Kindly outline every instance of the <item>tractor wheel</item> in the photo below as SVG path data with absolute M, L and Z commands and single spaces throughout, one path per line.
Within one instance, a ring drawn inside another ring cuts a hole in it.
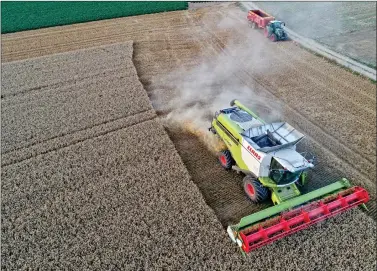
M 272 35 L 268 38 L 273 42 L 276 42 L 277 40 L 277 38 L 275 34 L 270 34 Z
M 254 22 L 252 22 L 251 27 L 252 29 L 256 29 L 257 27 L 256 23 Z
M 257 180 L 253 177 L 249 175 L 246 175 L 243 180 L 245 193 L 246 193 L 250 200 L 254 202 L 255 203 L 259 203 L 264 201 L 268 198 L 269 192 L 269 190 L 265 187 Z
M 220 152 L 219 157 L 220 164 L 227 170 L 231 169 L 233 164 L 234 164 L 234 161 L 229 150 L 225 150 Z

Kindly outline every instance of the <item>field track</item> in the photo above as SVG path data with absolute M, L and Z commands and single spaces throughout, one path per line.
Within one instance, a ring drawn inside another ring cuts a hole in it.
M 268 2 L 259 2 L 258 7 L 269 12 L 271 14 L 282 20 L 294 31 L 299 34 L 316 41 L 339 53 L 354 59 L 376 69 L 376 2 L 320 2 L 302 3 L 298 2 L 292 3 L 282 3 L 275 4 Z M 308 24 L 301 23 L 308 18 L 313 22 L 321 22 L 321 28 Z
M 365 185 L 375 199 L 375 149 L 376 114 L 375 110 L 376 94 L 375 85 L 301 49 L 290 42 L 272 44 L 264 40 L 261 33 L 250 31 L 243 19 L 244 14 L 236 6 L 229 9 L 219 9 L 215 11 L 209 8 L 192 11 L 169 12 L 169 16 L 159 14 L 118 19 L 4 35 L 2 43 L 2 60 L 8 61 L 129 40 L 134 40 L 134 62 L 142 83 L 151 96 L 158 89 L 165 89 L 164 96 L 167 102 L 174 94 L 175 89 L 170 89 L 157 78 L 183 66 L 188 69 L 196 66 L 202 61 L 220 53 L 228 40 L 237 41 L 246 37 L 246 42 L 239 46 L 249 47 L 251 51 L 254 45 L 259 56 L 253 58 L 257 61 L 247 61 L 249 54 L 235 56 L 239 62 L 237 77 L 257 93 L 263 93 L 271 101 L 278 101 L 284 104 L 283 110 L 284 118 L 306 134 L 310 140 L 308 144 L 319 157 L 320 165 L 317 172 L 329 172 L 334 178 L 315 178 L 319 187 L 337 177 L 346 176 L 356 184 Z M 227 15 L 240 24 L 230 38 L 228 32 L 215 27 Z M 234 185 L 234 177 L 227 173 L 223 175 L 228 181 L 230 186 Z M 209 152 L 202 148 L 203 157 L 215 159 Z M 375 218 L 375 204 L 370 204 L 371 212 Z M 203 20 L 208 26 L 207 31 L 203 30 Z M 261 40 L 255 45 L 251 40 Z M 258 62 L 265 63 L 261 69 Z M 172 140 L 181 137 L 172 135 Z M 195 182 L 197 173 L 192 174 Z M 190 153 L 199 151 L 193 148 Z M 191 164 L 188 156 L 186 163 Z M 152 85 L 152 81 L 161 83 Z M 239 210 L 237 203 L 234 209 Z M 248 206 L 245 213 L 250 211 Z M 198 178 L 198 183 L 203 182 Z
M 233 252 L 235 248 L 227 245 L 229 241 L 222 233 L 222 227 L 212 210 L 206 205 L 198 188 L 192 181 L 173 144 L 159 120 L 138 77 L 132 62 L 132 40 L 124 43 L 2 64 L 4 74 L 2 85 L 5 90 L 2 102 L 2 185 L 2 255 L 2 268 L 9 270 L 30 269 L 66 269 L 81 270 L 85 269 L 156 270 L 167 266 L 187 269 L 209 265 L 218 270 L 221 262 L 208 247 L 225 247 L 224 255 L 236 261 L 239 255 Z M 182 248 L 190 247 L 194 242 L 197 246 L 182 253 Z
M 168 112 L 160 105 L 173 100 L 182 89 L 174 82 L 169 81 L 167 75 L 177 76 L 177 69 L 194 70 L 204 62 L 210 63 L 214 58 L 216 66 L 232 63 L 232 71 L 223 78 L 217 76 L 210 84 L 214 89 L 230 82 L 251 89 L 253 94 L 263 97 L 268 112 L 278 108 L 278 117 L 287 121 L 307 135 L 307 142 L 299 148 L 306 150 L 311 149 L 318 157 L 319 163 L 317 167 L 310 175 L 312 182 L 308 190 L 316 189 L 341 177 L 347 177 L 356 185 L 361 185 L 368 189 L 372 197 L 368 214 L 376 219 L 376 143 L 376 88 L 374 84 L 302 49 L 291 42 L 271 43 L 264 39 L 262 33 L 250 31 L 244 19 L 245 14 L 234 5 L 224 5 L 224 8 L 205 8 L 192 11 L 181 11 L 117 19 L 3 35 L 2 40 L 2 62 L 9 62 L 47 55 L 103 45 L 134 40 L 133 60 L 137 73 L 159 116 L 165 116 Z M 202 193 L 206 202 L 213 210 L 224 227 L 230 223 L 235 223 L 243 216 L 267 206 L 265 205 L 251 205 L 245 197 L 241 187 L 242 176 L 222 170 L 214 156 L 198 138 L 181 130 L 167 127 L 167 131 L 194 182 Z M 5 154 L 2 158 L 2 163 L 9 165 L 17 161 L 5 152 L 14 151 L 26 144 L 35 144 L 27 147 L 33 148 L 36 143 L 21 139 L 14 143 L 9 143 L 4 147 Z M 18 94 L 2 90 L 2 103 Z M 215 92 L 201 101 L 204 106 L 211 106 L 211 100 L 217 96 Z M 356 211 L 351 214 L 362 219 L 363 215 Z M 270 118 L 268 114 L 264 115 L 261 110 L 262 117 Z M 44 145 L 46 153 L 49 147 Z M 21 154 L 27 157 L 33 154 Z M 8 76 L 6 72 L 1 76 Z

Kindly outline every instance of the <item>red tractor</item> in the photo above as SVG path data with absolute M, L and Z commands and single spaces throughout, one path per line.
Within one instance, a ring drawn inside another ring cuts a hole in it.
M 280 40 L 286 40 L 288 36 L 283 27 L 285 24 L 284 22 L 278 21 L 272 16 L 260 10 L 250 10 L 248 13 L 247 17 L 249 24 L 253 29 L 260 28 L 264 29 L 264 35 L 272 41 L 274 42 Z

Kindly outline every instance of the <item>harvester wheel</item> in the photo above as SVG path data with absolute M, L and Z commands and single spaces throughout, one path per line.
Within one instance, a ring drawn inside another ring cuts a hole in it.
M 228 170 L 232 168 L 232 166 L 234 163 L 234 161 L 229 150 L 223 150 L 225 151 L 221 151 L 219 155 L 219 159 L 220 163 L 224 168 Z
M 265 187 L 257 180 L 253 177 L 249 175 L 248 175 L 243 178 L 244 188 L 245 192 L 250 199 L 252 201 L 256 203 L 262 202 L 267 199 L 269 194 L 269 190 Z
M 269 38 L 272 42 L 276 42 L 277 40 L 277 38 L 275 34 L 271 34 Z

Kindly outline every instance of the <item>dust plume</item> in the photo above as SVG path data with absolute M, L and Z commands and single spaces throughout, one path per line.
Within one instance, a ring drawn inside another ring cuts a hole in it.
M 239 14 L 233 14 L 222 8 L 215 18 L 204 15 L 196 24 L 200 26 L 192 28 L 192 38 L 199 42 L 203 51 L 203 56 L 194 67 L 183 67 L 161 78 L 154 84 L 163 85 L 163 89 L 157 90 L 151 96 L 152 102 L 157 111 L 164 112 L 163 120 L 165 125 L 171 127 L 183 126 L 184 129 L 192 131 L 202 139 L 211 148 L 218 144 L 213 142 L 211 135 L 208 131 L 213 117 L 216 111 L 229 107 L 230 100 L 237 99 L 257 112 L 263 118 L 268 121 L 275 120 L 281 116 L 280 105 L 275 101 L 266 98 L 252 89 L 243 82 L 241 75 L 246 73 L 273 73 L 273 62 L 262 50 L 266 40 L 260 37 L 261 33 L 254 32 L 248 27 L 245 13 L 240 10 Z M 168 100 L 163 94 L 167 89 L 174 90 Z

